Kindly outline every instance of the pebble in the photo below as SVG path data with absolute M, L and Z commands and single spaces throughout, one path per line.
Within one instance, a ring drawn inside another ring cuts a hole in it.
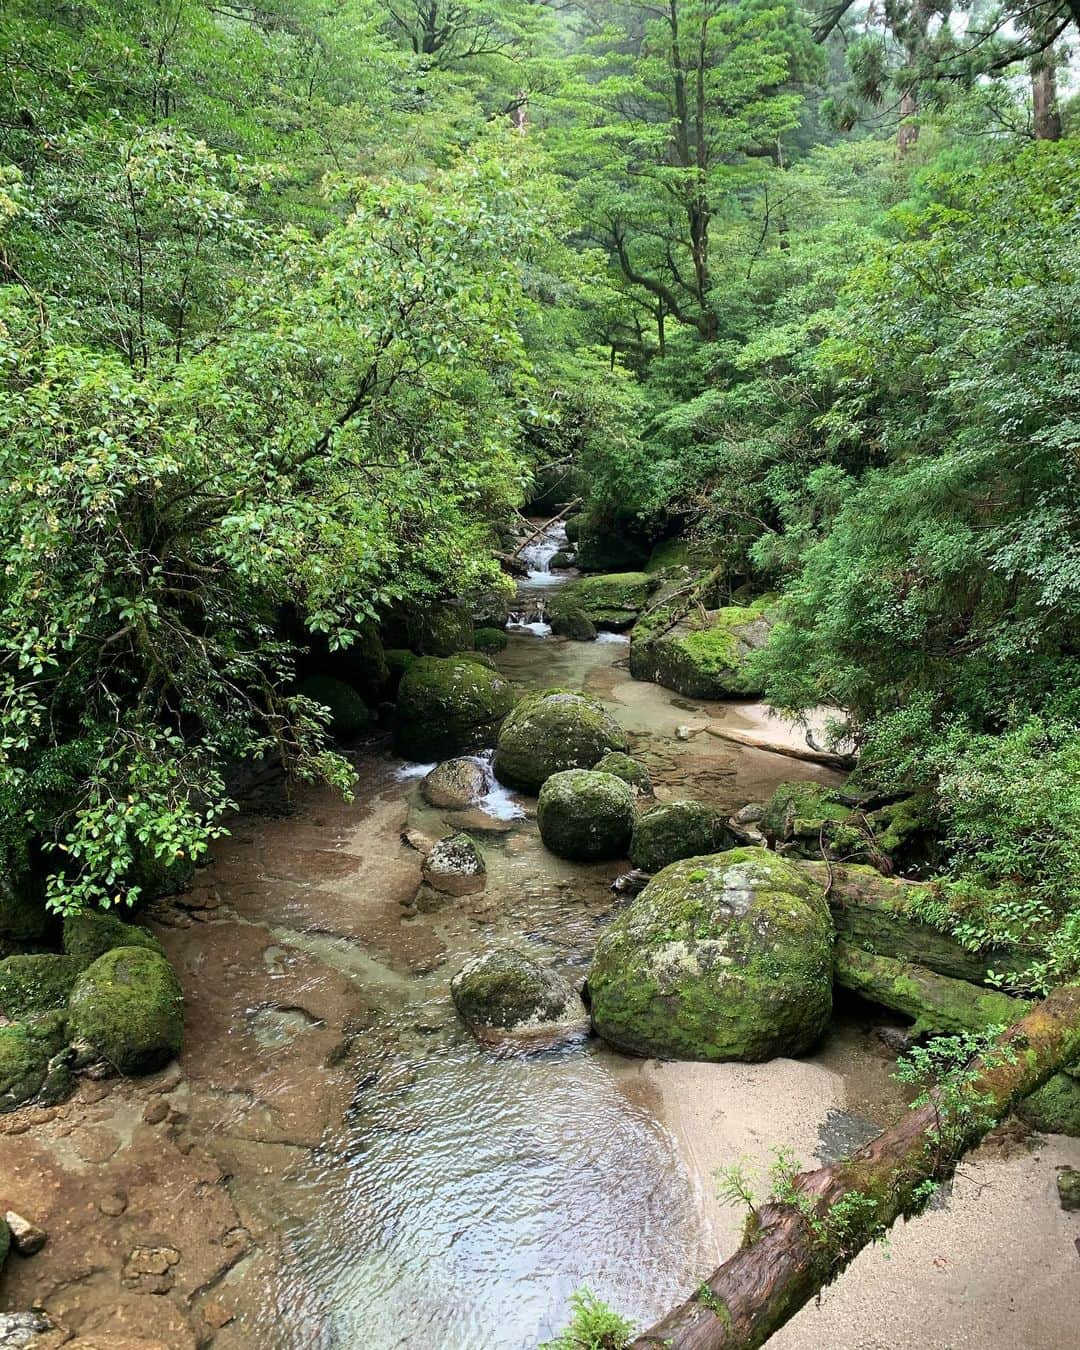
M 113 1192 L 104 1196 L 96 1203 L 100 1212 L 110 1217 L 118 1217 L 126 1210 L 128 1202 L 126 1194 L 122 1192 Z
M 11 1234 L 14 1247 L 22 1256 L 30 1256 L 40 1251 L 49 1238 L 46 1231 L 17 1213 L 9 1210 L 4 1217 Z

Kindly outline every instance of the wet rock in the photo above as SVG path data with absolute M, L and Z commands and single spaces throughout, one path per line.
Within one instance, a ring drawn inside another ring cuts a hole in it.
M 423 880 L 436 891 L 453 896 L 462 896 L 482 891 L 486 883 L 486 865 L 479 849 L 473 840 L 465 833 L 456 833 L 438 841 L 426 856 L 423 866 Z
M 732 820 L 739 825 L 747 825 L 756 824 L 763 819 L 765 808 L 764 804 L 751 802 L 745 805 L 732 815 Z
M 609 751 L 592 767 L 599 772 L 611 773 L 625 781 L 636 793 L 645 796 L 650 796 L 654 793 L 651 778 L 646 766 L 628 754 L 618 751 Z
M 145 1073 L 162 1067 L 178 1054 L 183 1038 L 183 998 L 179 982 L 169 962 L 160 954 L 143 947 L 125 947 L 107 952 L 80 974 L 69 1003 L 70 1034 L 84 1064 L 103 1061 L 121 1074 Z
M 673 1059 L 758 1061 L 809 1050 L 827 1026 L 832 1002 L 832 924 L 823 892 L 794 865 L 761 849 L 744 849 L 679 861 L 661 871 L 601 936 L 588 980 L 594 1029 L 616 1047 L 637 1054 Z
M 490 669 L 467 656 L 446 658 L 424 657 L 411 664 L 401 681 L 396 714 L 395 739 L 398 750 L 406 757 L 422 761 L 481 749 L 493 742 L 503 719 L 514 705 L 515 695 L 509 682 Z
M 596 628 L 584 608 L 560 595 L 552 601 L 546 615 L 554 635 L 564 637 L 574 641 L 593 642 L 598 634 Z
M 571 769 L 589 769 L 609 750 L 627 751 L 626 734 L 599 703 L 583 695 L 552 688 L 525 697 L 507 718 L 499 735 L 494 767 L 497 778 L 507 786 L 535 794 L 552 774 Z
M 32 1345 L 35 1338 L 51 1330 L 53 1325 L 49 1318 L 43 1314 L 35 1312 L 27 1312 L 21 1313 L 9 1312 L 0 1314 L 0 1350 L 24 1350 Z
M 441 763 L 425 777 L 421 784 L 421 794 L 428 803 L 438 808 L 463 809 L 471 805 L 484 795 L 489 785 L 488 773 L 483 764 L 474 759 L 466 758 L 456 758 Z
M 478 1038 L 489 1043 L 511 1040 L 549 1043 L 569 1035 L 582 1034 L 588 1028 L 585 1010 L 580 998 L 561 977 L 518 950 L 503 948 L 482 953 L 467 963 L 451 982 L 451 995 L 460 1016 Z
M 560 772 L 548 778 L 540 792 L 537 819 L 541 837 L 546 847 L 557 856 L 577 861 L 597 861 L 625 856 L 630 840 L 634 822 L 634 796 L 628 784 L 611 774 L 579 769 Z
M 234 1315 L 219 1302 L 209 1302 L 202 1309 L 203 1318 L 212 1329 L 220 1330 L 234 1320 Z
M 367 728 L 370 722 L 370 711 L 359 693 L 349 684 L 332 676 L 316 675 L 302 680 L 297 687 L 298 694 L 328 708 L 330 716 L 328 729 L 336 739 L 349 739 L 355 737 Z
M 144 947 L 161 955 L 163 950 L 157 938 L 145 928 L 127 923 L 110 913 L 90 910 L 64 918 L 63 926 L 63 951 L 89 964 L 115 948 Z
M 1063 1167 L 1058 1170 L 1056 1181 L 1059 1199 L 1062 1210 L 1069 1211 L 1080 1210 L 1080 1171 L 1071 1167 Z
M 169 1246 L 137 1246 L 129 1255 L 122 1270 L 122 1281 L 126 1287 L 140 1293 L 163 1294 L 172 1289 L 175 1282 L 173 1268 L 180 1262 L 180 1252 Z
M 910 1050 L 918 1038 L 914 1033 L 912 1026 L 903 1026 L 888 1025 L 877 1027 L 874 1032 L 876 1039 L 887 1049 L 892 1053 L 898 1055 L 903 1054 Z
M 691 698 L 720 699 L 761 693 L 761 681 L 748 667 L 748 657 L 766 644 L 774 619 L 770 602 L 766 599 L 750 607 L 730 607 L 706 612 L 704 619 L 698 611 L 673 622 L 671 613 L 661 608 L 651 612 L 635 626 L 631 641 L 630 668 L 633 678 L 652 681 Z
M 4 1216 L 4 1221 L 10 1233 L 13 1246 L 22 1256 L 31 1256 L 40 1251 L 48 1239 L 47 1232 L 21 1215 L 13 1211 L 7 1211 Z
M 735 842 L 720 813 L 705 803 L 689 800 L 678 800 L 659 804 L 636 819 L 630 849 L 630 859 L 634 867 L 646 872 L 655 873 L 681 859 L 715 853 L 732 846 Z
M 596 628 L 620 631 L 631 627 L 657 587 L 659 579 L 642 572 L 626 572 L 586 577 L 565 586 L 561 598 L 565 604 L 579 606 Z

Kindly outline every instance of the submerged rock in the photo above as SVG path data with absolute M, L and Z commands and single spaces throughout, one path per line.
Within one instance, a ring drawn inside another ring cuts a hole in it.
M 350 685 L 339 679 L 329 676 L 318 675 L 305 678 L 297 685 L 297 693 L 326 707 L 330 712 L 329 731 L 337 739 L 348 739 L 357 735 L 367 727 L 370 721 L 370 713 L 359 693 Z
M 422 780 L 420 793 L 428 803 L 438 808 L 451 809 L 464 809 L 476 802 L 487 792 L 489 784 L 488 772 L 483 764 L 474 759 L 459 757 L 441 763 Z
M 659 804 L 636 819 L 629 855 L 634 868 L 654 874 L 679 859 L 714 853 L 732 847 L 735 841 L 720 812 L 705 803 L 689 800 L 678 800 Z
M 577 861 L 597 861 L 625 856 L 630 841 L 634 823 L 634 796 L 629 784 L 609 773 L 577 769 L 557 773 L 546 779 L 539 796 L 537 819 L 541 837 L 546 847 L 557 856 Z
M 445 658 L 423 657 L 408 666 L 399 687 L 395 732 L 396 747 L 409 759 L 427 760 L 483 748 L 494 741 L 500 725 L 513 706 L 515 695 L 508 681 L 468 656 Z
M 511 1040 L 547 1043 L 587 1031 L 588 1018 L 580 998 L 561 977 L 517 949 L 505 948 L 483 953 L 469 961 L 451 981 L 451 995 L 460 1016 L 478 1038 L 488 1043 Z
M 593 767 L 598 772 L 610 773 L 626 782 L 637 793 L 644 796 L 650 796 L 654 793 L 651 778 L 646 766 L 628 754 L 618 751 L 611 751 L 604 755 Z
M 588 979 L 594 1029 L 616 1047 L 637 1054 L 675 1059 L 760 1061 L 779 1055 L 796 1055 L 810 1048 L 824 1032 L 832 1007 L 832 926 L 824 892 L 790 863 L 760 849 L 736 849 L 725 853 L 681 860 L 662 870 L 602 935 Z
M 434 889 L 451 896 L 462 896 L 482 891 L 486 883 L 486 864 L 478 847 L 468 835 L 460 832 L 448 836 L 435 843 L 425 857 L 422 868 L 423 879 Z
M 586 577 L 570 583 L 564 588 L 560 600 L 563 605 L 578 607 L 597 628 L 620 631 L 631 627 L 648 602 L 650 596 L 658 584 L 657 579 L 643 572 L 626 572 Z
M 535 693 L 524 698 L 507 718 L 500 732 L 494 766 L 496 777 L 507 786 L 535 794 L 552 774 L 566 770 L 591 768 L 608 750 L 627 750 L 626 734 L 600 704 L 584 695 L 554 689 Z
M 631 641 L 630 668 L 633 678 L 652 681 L 688 697 L 714 699 L 761 694 L 761 680 L 748 669 L 748 657 L 766 644 L 773 622 L 771 606 L 767 599 L 748 607 L 729 607 L 706 612 L 705 621 L 697 611 L 672 622 L 670 613 L 660 608 L 635 626 Z
M 163 1066 L 179 1052 L 183 1037 L 183 998 L 180 984 L 169 962 L 159 953 L 144 947 L 118 947 L 103 954 L 78 977 L 69 1005 L 69 1031 L 82 1063 L 104 1062 L 118 1072 L 126 1074 L 147 1073 Z

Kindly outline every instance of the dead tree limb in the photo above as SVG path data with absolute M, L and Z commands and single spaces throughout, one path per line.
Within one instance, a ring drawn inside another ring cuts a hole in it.
M 972 1076 L 959 1091 L 973 1106 L 966 1129 L 942 1128 L 942 1105 L 935 1101 L 913 1110 L 845 1161 L 796 1177 L 793 1184 L 794 1204 L 773 1198 L 751 1216 L 753 1221 L 741 1248 L 698 1288 L 694 1296 L 633 1342 L 633 1350 L 757 1350 L 824 1286 L 836 1277 L 866 1244 L 901 1217 L 919 1210 L 919 1187 L 950 1174 L 962 1155 L 1020 1100 L 1045 1083 L 1059 1068 L 1080 1058 L 1080 986 L 1062 986 L 996 1039 L 994 1053 L 975 1064 Z
M 568 503 L 554 516 L 535 529 L 519 544 L 512 551 L 509 556 L 515 559 L 534 540 L 538 538 L 552 525 L 559 522 L 577 506 L 581 504 L 581 498 L 576 498 Z
M 851 770 L 857 761 L 852 756 L 765 740 L 751 733 L 713 726 L 706 728 L 712 736 L 732 743 L 840 770 Z

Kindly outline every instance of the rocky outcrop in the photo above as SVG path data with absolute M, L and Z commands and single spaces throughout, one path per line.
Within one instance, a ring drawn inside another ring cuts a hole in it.
M 797 1055 L 812 1047 L 826 1028 L 832 1005 L 832 926 L 823 891 L 792 864 L 761 849 L 748 848 L 676 862 L 658 874 L 600 938 L 588 981 L 594 1030 L 618 1048 L 637 1054 L 675 1059 L 757 1061 L 780 1055 Z
M 553 775 L 545 781 L 539 796 L 537 819 L 541 837 L 546 847 L 557 856 L 576 861 L 597 861 L 624 857 L 630 842 L 634 820 L 634 794 L 627 783 L 611 774 L 585 770 L 568 770 Z
M 735 841 L 720 812 L 706 803 L 689 800 L 678 800 L 659 804 L 638 817 L 635 823 L 629 857 L 634 867 L 648 873 L 657 873 L 672 863 L 684 858 L 716 853 L 732 847 Z
M 748 658 L 766 644 L 773 622 L 771 605 L 765 599 L 750 607 L 729 607 L 704 612 L 696 611 L 676 620 L 664 607 L 651 612 L 635 626 L 631 640 L 630 669 L 633 678 L 652 681 L 688 697 L 711 699 L 758 695 L 762 692 L 761 682 L 748 666 Z
M 423 879 L 434 889 L 446 895 L 461 896 L 476 893 L 484 889 L 486 882 L 486 864 L 478 847 L 468 834 L 459 832 L 437 841 L 426 855 L 422 868 Z
M 493 743 L 503 719 L 514 705 L 514 693 L 509 682 L 491 670 L 466 656 L 445 658 L 423 657 L 409 665 L 399 686 L 395 728 L 395 741 L 400 752 L 408 758 L 423 761 L 483 748 Z
M 545 1044 L 586 1033 L 589 1020 L 580 998 L 562 978 L 517 949 L 504 948 L 486 952 L 470 960 L 451 981 L 451 995 L 460 1016 L 477 1038 L 488 1043 L 508 1042 Z
M 495 775 L 507 786 L 535 794 L 552 774 L 570 769 L 590 768 L 609 750 L 627 750 L 625 733 L 600 704 L 584 695 L 553 689 L 532 694 L 521 700 L 502 726 L 494 762 Z

